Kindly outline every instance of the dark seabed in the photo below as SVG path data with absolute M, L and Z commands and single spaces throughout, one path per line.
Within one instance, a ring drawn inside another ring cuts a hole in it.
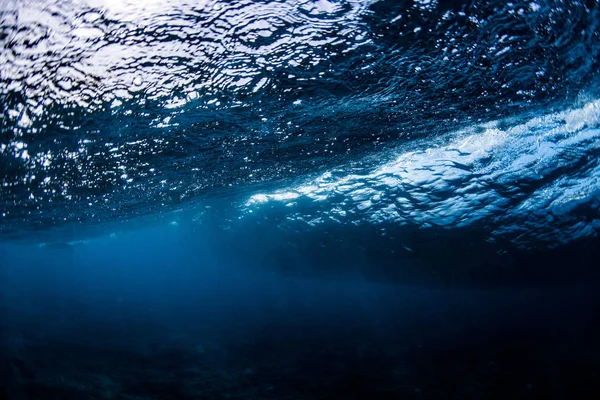
M 263 264 L 260 271 L 214 247 L 209 234 L 178 227 L 145 229 L 95 241 L 70 249 L 41 249 L 29 246 L 6 245 L 2 273 L 2 388 L 6 399 L 258 399 L 397 398 L 469 399 L 488 398 L 585 398 L 600 393 L 600 296 L 596 275 L 587 273 L 567 283 L 507 284 L 390 283 L 355 273 L 352 277 L 300 276 L 281 271 L 283 264 Z M 585 257 L 570 263 L 568 258 L 534 256 L 513 265 L 527 268 L 530 261 L 542 269 L 569 270 L 599 260 L 597 246 Z M 561 256 L 586 250 L 574 246 Z M 248 236 L 258 248 L 262 239 Z
M 598 1 L 286 0 L 265 1 L 0 0 L 0 399 L 114 400 L 269 399 L 600 399 L 600 51 L 600 6 Z

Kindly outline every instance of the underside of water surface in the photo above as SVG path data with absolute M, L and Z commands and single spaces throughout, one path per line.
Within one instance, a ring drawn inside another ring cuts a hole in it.
M 582 398 L 584 392 L 600 394 L 600 300 L 598 296 L 600 247 L 600 5 L 597 0 L 478 1 L 406 0 L 297 0 L 259 1 L 175 0 L 0 0 L 0 396 L 17 399 L 140 399 Z

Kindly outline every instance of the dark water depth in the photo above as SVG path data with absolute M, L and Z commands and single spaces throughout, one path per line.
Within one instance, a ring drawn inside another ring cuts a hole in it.
M 597 339 L 600 332 L 600 302 L 597 279 L 546 285 L 436 285 L 387 283 L 355 273 L 337 274 L 335 279 L 322 275 L 302 276 L 284 271 L 275 263 L 256 266 L 214 247 L 210 236 L 171 226 L 126 233 L 65 248 L 34 248 L 30 246 L 4 245 L 0 305 L 2 388 L 4 398 L 25 399 L 378 399 L 583 398 L 600 393 L 600 350 Z M 530 259 L 538 269 L 570 268 L 576 262 L 597 261 L 591 260 Z

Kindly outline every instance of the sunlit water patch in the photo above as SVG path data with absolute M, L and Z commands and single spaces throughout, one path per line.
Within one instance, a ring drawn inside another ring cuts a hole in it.
M 396 226 L 412 225 L 415 229 L 438 227 L 449 229 L 483 225 L 487 231 L 489 240 L 504 238 L 523 246 L 557 245 L 579 239 L 596 236 L 600 227 L 600 102 L 596 100 L 585 104 L 580 108 L 534 118 L 525 123 L 503 128 L 496 121 L 437 139 L 438 143 L 418 143 L 412 151 L 396 151 L 391 161 L 382 164 L 370 159 L 333 169 L 306 183 L 269 193 L 254 194 L 246 203 L 246 214 L 268 207 L 274 202 L 282 202 L 289 210 L 287 223 L 302 222 L 312 226 L 320 224 L 392 224 Z

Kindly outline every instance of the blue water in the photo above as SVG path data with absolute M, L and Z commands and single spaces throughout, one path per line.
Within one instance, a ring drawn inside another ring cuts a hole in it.
M 0 397 L 11 399 L 374 399 L 591 398 L 600 394 L 600 240 L 600 7 L 597 1 L 268 1 L 97 0 L 33 1 L 3 0 L 0 9 Z

